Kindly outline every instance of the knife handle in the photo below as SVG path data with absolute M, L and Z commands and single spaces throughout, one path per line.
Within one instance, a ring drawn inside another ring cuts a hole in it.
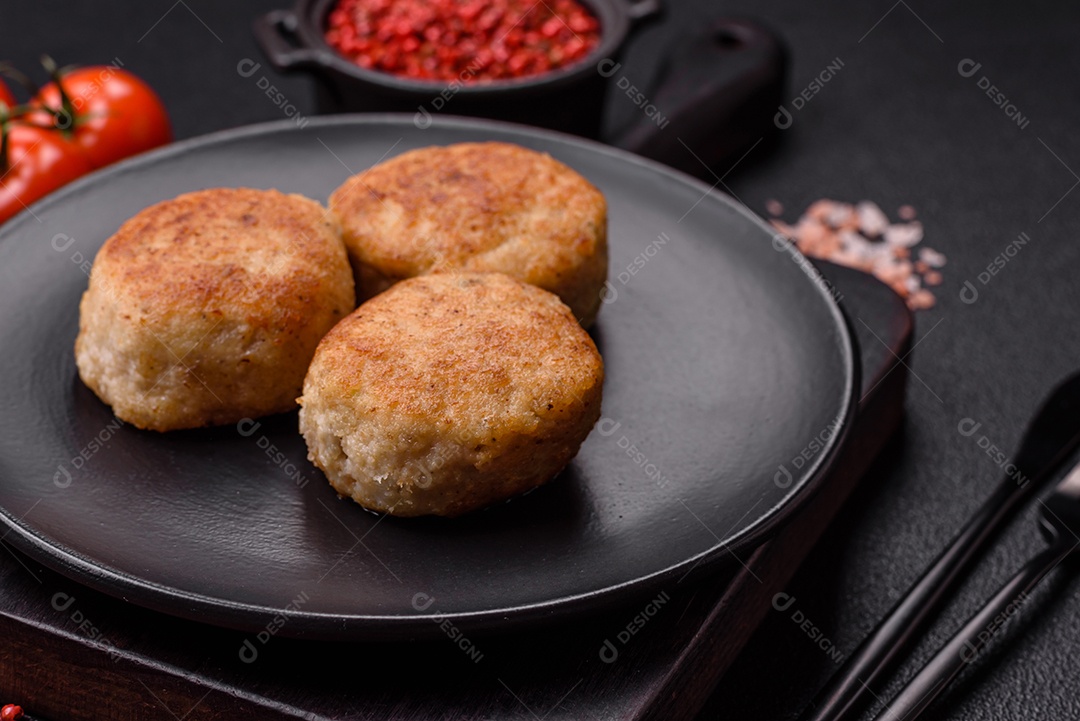
M 1030 495 L 1039 484 L 1034 481 L 1020 485 L 1012 477 L 1006 477 L 951 543 L 936 559 L 907 593 L 849 657 L 800 717 L 800 721 L 840 721 L 853 718 L 860 712 L 871 695 L 868 691 L 879 678 L 895 664 L 916 638 L 956 584 L 1018 505 Z
M 1059 563 L 1076 547 L 1069 539 L 1056 544 L 1045 550 L 1027 564 L 1009 581 L 950 639 L 877 717 L 876 721 L 891 721 L 897 719 L 913 721 L 938 697 L 967 664 L 974 662 L 988 643 L 1025 602 L 1030 591 Z

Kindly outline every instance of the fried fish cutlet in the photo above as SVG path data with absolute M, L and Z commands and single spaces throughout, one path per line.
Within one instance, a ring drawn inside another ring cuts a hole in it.
M 599 308 L 608 266 L 606 202 L 602 193 L 574 170 L 545 154 L 507 143 L 485 142 L 416 149 L 393 158 L 350 178 L 331 195 L 330 205 L 343 229 L 343 235 L 356 275 L 360 298 L 371 298 L 402 279 L 430 273 L 453 271 L 501 272 L 559 295 L 585 328 L 593 323 Z
M 573 458 L 600 415 L 604 363 L 589 335 L 582 329 L 567 306 L 551 293 L 498 273 L 444 273 L 407 279 L 365 304 L 340 323 L 321 341 L 304 384 L 299 424 L 313 462 L 322 469 L 335 489 L 367 508 L 400 516 L 436 515 L 455 516 L 522 493 L 550 480 Z
M 339 230 L 316 201 L 272 190 L 210 189 L 182 195 L 147 208 L 123 224 L 98 252 L 80 306 L 80 331 L 74 347 L 80 378 L 125 421 L 141 428 L 161 431 L 230 423 L 294 408 L 310 360 L 322 335 L 355 307 L 353 278 Z

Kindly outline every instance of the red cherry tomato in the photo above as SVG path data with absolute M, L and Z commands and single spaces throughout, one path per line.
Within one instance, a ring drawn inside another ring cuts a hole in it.
M 10 108 L 16 106 L 16 100 L 6 85 L 0 80 L 0 102 L 5 104 Z
M 23 710 L 20 706 L 13 704 L 6 704 L 0 710 L 0 721 L 17 721 L 23 717 Z
M 62 76 L 61 83 L 75 110 L 74 126 L 71 130 L 75 142 L 82 148 L 93 167 L 98 168 L 124 158 L 171 142 L 172 136 L 169 120 L 161 100 L 145 82 L 125 70 L 110 66 L 93 66 L 74 70 Z M 33 98 L 32 105 L 61 109 L 61 96 L 55 83 L 49 83 Z M 46 112 L 32 115 L 33 122 L 50 122 L 51 118 Z
M 75 142 L 56 130 L 39 128 L 13 123 L 8 128 L 8 162 L 6 168 L 0 168 L 0 223 L 4 222 L 30 204 L 65 184 L 93 169 L 83 151 Z

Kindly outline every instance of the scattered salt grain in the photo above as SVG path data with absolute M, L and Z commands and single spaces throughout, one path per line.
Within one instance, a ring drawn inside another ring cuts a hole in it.
M 854 210 L 853 206 L 846 204 L 836 204 L 825 216 L 824 220 L 832 229 L 854 229 L 858 227 L 858 218 Z
M 807 248 L 811 250 L 816 250 L 818 245 L 822 243 L 827 235 L 832 235 L 830 229 L 823 225 L 815 221 L 803 218 L 799 223 L 797 227 L 797 239 L 800 249 Z
M 912 294 L 908 299 L 908 306 L 914 310 L 928 309 L 934 306 L 936 302 L 935 296 L 924 288 Z
M 868 237 L 873 237 L 880 236 L 888 226 L 889 222 L 887 217 L 877 204 L 870 201 L 862 201 L 856 205 L 856 211 L 860 230 Z
M 902 206 L 897 212 L 903 222 L 891 223 L 878 204 L 866 200 L 854 205 L 822 198 L 811 204 L 795 224 L 790 224 L 779 218 L 784 206 L 776 200 L 767 201 L 766 210 L 773 217 L 769 220 L 778 232 L 790 238 L 805 255 L 872 273 L 905 299 L 912 310 L 932 308 L 936 301 L 934 295 L 923 286 L 940 286 L 943 277 L 936 269 L 945 265 L 945 255 L 924 246 L 918 249 L 917 260 L 912 261 L 912 248 L 923 240 L 923 225 L 917 221 L 915 209 L 909 205 Z
M 944 266 L 946 262 L 946 259 L 944 255 L 928 247 L 924 247 L 919 250 L 919 258 L 928 265 L 935 268 L 939 268 Z
M 815 202 L 810 206 L 804 214 L 804 216 L 812 218 L 816 220 L 824 221 L 826 217 L 837 203 L 828 199 L 824 199 Z
M 884 232 L 884 238 L 885 242 L 891 245 L 898 245 L 904 247 L 910 247 L 919 243 L 923 237 L 923 231 L 921 223 L 914 221 L 909 223 L 889 225 Z

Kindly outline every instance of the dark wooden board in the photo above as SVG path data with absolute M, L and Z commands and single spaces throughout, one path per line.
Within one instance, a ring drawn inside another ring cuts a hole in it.
M 86 589 L 35 564 L 3 544 L 7 553 L 0 554 L 0 694 L 38 716 L 59 719 L 409 719 L 691 719 L 771 607 L 772 596 L 783 588 L 900 421 L 906 380 L 904 365 L 897 363 L 910 346 L 911 318 L 903 303 L 879 283 L 855 271 L 824 265 L 848 312 L 862 351 L 864 398 L 835 473 L 793 521 L 722 577 L 692 571 L 656 595 L 633 599 L 588 618 L 510 636 L 482 636 L 456 642 L 449 638 L 427 643 L 339 644 L 296 641 L 277 636 L 271 618 L 264 639 L 153 613 Z

